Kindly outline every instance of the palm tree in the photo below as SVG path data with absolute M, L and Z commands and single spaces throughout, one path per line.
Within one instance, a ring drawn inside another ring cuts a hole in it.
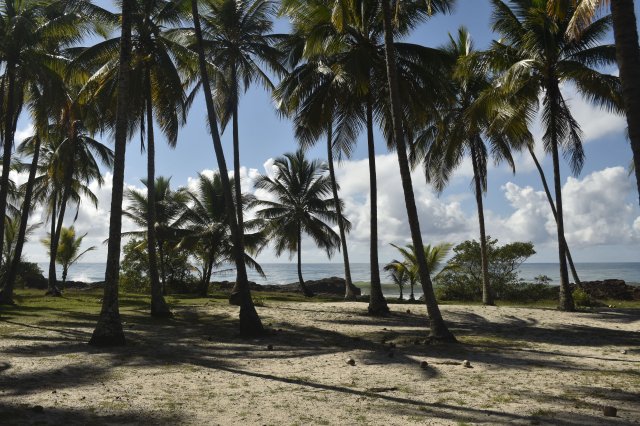
M 402 261 L 393 260 L 388 266 L 394 264 L 390 268 L 396 269 L 401 268 L 405 269 L 411 288 L 410 300 L 414 300 L 413 287 L 418 280 L 419 276 L 419 265 L 418 256 L 412 244 L 401 247 L 394 244 L 390 244 L 399 251 L 403 259 Z M 425 245 L 423 249 L 423 256 L 431 272 L 440 269 L 445 259 L 448 255 L 452 247 L 451 243 L 441 243 L 435 246 Z M 431 279 L 437 279 L 442 270 Z
M 159 257 L 159 277 L 161 281 L 160 296 L 166 293 L 166 270 L 167 260 L 165 252 L 173 245 L 177 244 L 179 237 L 176 222 L 183 212 L 189 198 L 187 192 L 181 188 L 173 192 L 170 186 L 170 179 L 158 176 L 154 182 L 155 193 L 153 209 L 156 213 L 154 227 L 156 237 L 155 241 L 146 240 L 147 251 L 151 250 L 150 244 L 155 244 Z M 149 216 L 148 212 L 151 208 L 148 189 L 150 185 L 146 179 L 141 179 L 143 184 L 147 189 L 146 193 L 133 189 L 126 189 L 125 196 L 130 203 L 123 213 L 143 230 L 127 232 L 123 235 L 131 235 L 143 239 L 148 236 L 148 222 Z
M 634 0 L 578 0 L 564 1 L 555 0 L 548 3 L 552 13 L 562 16 L 566 14 L 568 6 L 576 6 L 567 30 L 572 37 L 578 39 L 582 36 L 582 32 L 592 21 L 599 7 L 611 6 L 611 12 L 616 50 L 616 56 L 622 87 L 622 95 L 627 117 L 628 131 L 635 167 L 635 172 L 639 198 L 640 203 L 640 83 L 637 78 L 640 73 L 640 47 L 638 41 L 637 23 L 634 5 Z
M 406 266 L 402 261 L 394 260 L 386 265 L 385 264 L 384 270 L 388 272 L 391 279 L 392 279 L 393 283 L 397 285 L 400 291 L 399 300 L 403 300 L 403 289 L 407 283 L 411 281 L 410 275 L 409 271 Z M 413 289 L 413 282 L 411 282 L 411 293 L 410 300 L 414 300 Z
M 290 0 L 283 3 L 283 12 L 292 18 L 299 38 L 303 40 L 302 46 L 293 44 L 291 56 L 299 52 L 305 62 L 315 61 L 320 63 L 319 73 L 328 74 L 322 77 L 330 83 L 331 74 L 346 81 L 339 88 L 340 92 L 332 95 L 329 84 L 316 87 L 317 94 L 305 93 L 305 87 L 299 89 L 302 101 L 307 96 L 318 105 L 332 106 L 331 98 L 335 96 L 336 107 L 325 109 L 324 118 L 328 116 L 327 112 L 333 112 L 339 129 L 345 122 L 353 134 L 348 140 L 351 145 L 361 127 L 366 128 L 370 189 L 370 246 L 371 288 L 369 313 L 375 315 L 386 315 L 389 310 L 383 295 L 380 280 L 378 260 L 377 195 L 376 160 L 374 134 L 374 119 L 381 119 L 379 124 L 388 134 L 388 105 L 382 41 L 383 30 L 380 19 L 380 3 L 372 1 L 359 3 L 357 8 L 345 10 L 341 2 L 325 1 L 308 2 L 296 0 Z M 416 63 L 432 56 L 433 50 L 408 43 L 397 43 L 403 64 L 409 65 L 414 74 L 405 79 L 402 89 L 410 99 L 415 91 L 407 88 L 417 86 L 415 72 L 420 66 Z M 393 29 L 398 36 L 405 35 L 424 15 L 416 10 L 417 5 L 413 3 L 399 10 L 396 17 L 399 25 Z M 326 132 L 328 125 L 317 120 L 316 129 L 311 129 L 317 138 Z M 317 114 L 320 110 L 310 103 L 308 112 Z M 352 149 L 349 145 L 341 143 L 345 149 Z M 308 87 L 315 88 L 313 79 Z M 359 121 L 355 127 L 351 121 Z M 428 84 L 426 88 L 439 85 Z M 305 67 L 304 62 L 299 68 Z
M 292 257 L 297 251 L 298 278 L 302 292 L 308 297 L 314 295 L 305 285 L 302 273 L 302 233 L 309 235 L 319 247 L 324 248 L 329 258 L 340 243 L 339 235 L 326 223 L 337 224 L 337 215 L 334 198 L 328 198 L 331 194 L 331 180 L 326 174 L 327 168 L 326 164 L 306 159 L 303 152 L 300 148 L 296 153 L 288 153 L 274 161 L 275 172 L 274 177 L 260 176 L 255 183 L 256 188 L 266 190 L 276 200 L 256 200 L 254 206 L 262 208 L 256 212 L 257 217 L 266 221 L 270 239 L 275 244 L 276 256 L 288 251 Z M 344 218 L 345 225 L 349 227 L 350 223 Z
M 558 218 L 557 211 L 544 171 L 535 153 L 532 145 L 528 144 L 527 148 L 540 176 L 546 196 L 553 214 L 554 220 L 557 223 Z M 571 271 L 575 284 L 579 286 L 581 282 L 574 264 L 568 244 L 565 237 L 563 236 L 561 243 L 565 245 L 565 252 L 569 268 Z
M 235 199 L 240 201 L 235 204 L 239 233 L 242 238 L 244 225 L 240 170 L 239 119 L 238 109 L 242 90 L 246 91 L 253 82 L 259 82 L 268 90 L 273 90 L 274 86 L 266 70 L 281 75 L 286 71 L 281 64 L 282 52 L 273 45 L 279 36 L 268 33 L 272 30 L 272 18 L 275 11 L 273 2 L 264 0 L 213 0 L 206 3 L 209 9 L 203 17 L 203 28 L 205 35 L 205 48 L 209 60 L 220 71 L 215 74 L 215 100 L 222 132 L 231 119 L 232 125 Z M 239 288 L 237 282 L 229 299 L 234 303 L 238 302 Z
M 121 23 L 121 35 L 119 45 L 117 92 L 117 104 L 115 116 L 115 142 L 113 176 L 108 247 L 103 300 L 98 322 L 90 340 L 89 344 L 97 346 L 116 346 L 125 344 L 125 338 L 120 317 L 118 291 L 121 243 L 122 215 L 122 208 L 124 188 L 124 172 L 126 145 L 128 137 L 129 109 L 129 90 L 131 59 L 131 25 L 133 0 L 122 0 Z
M 148 195 L 151 200 L 156 196 L 155 179 L 155 150 L 154 117 L 160 128 L 167 138 L 170 147 L 176 147 L 179 126 L 186 120 L 187 106 L 187 99 L 181 74 L 179 59 L 184 56 L 184 48 L 171 37 L 172 33 L 167 28 L 181 23 L 185 13 L 183 2 L 166 0 L 138 0 L 133 3 L 132 35 L 133 39 L 133 60 L 131 89 L 134 103 L 133 108 L 138 114 L 132 121 L 139 123 L 143 148 L 146 135 Z M 109 81 L 115 79 L 117 75 L 118 61 L 113 47 L 119 42 L 119 37 L 113 37 L 84 50 L 74 62 L 75 65 L 98 70 L 91 79 L 101 81 L 101 86 L 107 88 L 115 87 Z M 147 231 L 149 268 L 151 281 L 151 315 L 155 317 L 170 317 L 171 313 L 163 296 L 161 281 L 158 271 L 158 264 L 155 241 L 157 237 L 154 225 L 156 221 L 155 203 L 151 203 L 147 213 Z
M 68 228 L 62 227 L 58 249 L 56 257 L 56 262 L 62 266 L 62 289 L 64 289 L 69 268 L 88 252 L 96 249 L 96 246 L 91 246 L 80 253 L 80 249 L 83 240 L 87 233 L 78 237 L 76 235 L 75 228 L 72 226 Z M 51 234 L 49 233 L 47 238 L 43 239 L 42 242 L 45 247 L 51 247 Z
M 414 195 L 409 163 L 407 154 L 400 102 L 400 94 L 397 70 L 396 54 L 394 49 L 392 9 L 391 0 L 382 0 L 382 11 L 383 21 L 386 71 L 388 82 L 388 91 L 391 116 L 391 139 L 396 148 L 408 219 L 414 247 L 423 247 L 422 237 Z M 455 342 L 455 337 L 448 329 L 443 319 L 435 297 L 427 263 L 422 256 L 418 256 L 418 269 L 427 308 L 430 319 L 430 337 L 435 340 Z M 449 0 L 431 0 L 428 2 L 429 8 L 429 13 L 442 12 L 448 11 L 454 2 Z
M 327 159 L 334 201 L 337 207 L 338 225 L 345 272 L 345 300 L 353 300 L 356 296 L 355 287 L 352 282 L 345 228 L 342 218 L 341 206 L 338 193 L 339 187 L 335 176 L 334 153 L 338 158 L 349 157 L 359 127 L 357 110 L 353 110 L 353 103 L 345 101 L 344 92 L 352 90 L 346 82 L 348 78 L 345 73 L 335 71 L 324 58 L 310 59 L 298 66 L 284 78 L 274 92 L 274 97 L 279 108 L 286 116 L 293 116 L 296 136 L 303 148 L 309 147 L 320 139 L 322 133 L 326 133 Z M 296 50 L 294 41 L 287 50 L 292 52 Z M 303 58 L 295 58 L 293 62 L 298 63 Z M 333 130 L 337 124 L 337 132 Z M 301 37 L 291 36 L 292 39 Z
M 614 76 L 603 74 L 591 68 L 593 64 L 605 65 L 615 63 L 615 46 L 599 44 L 610 28 L 611 16 L 605 16 L 585 27 L 580 38 L 572 41 L 565 35 L 575 9 L 570 8 L 565 16 L 561 17 L 548 14 L 547 3 L 530 0 L 517 0 L 512 8 L 501 0 L 492 0 L 494 6 L 493 27 L 504 39 L 493 43 L 492 50 L 493 64 L 498 71 L 505 71 L 498 81 L 502 91 L 515 102 L 520 102 L 530 111 L 537 109 L 539 96 L 542 98 L 542 120 L 546 130 L 543 139 L 545 150 L 552 155 L 557 216 L 558 249 L 560 266 L 560 291 L 559 308 L 568 311 L 575 310 L 569 285 L 564 239 L 564 227 L 559 154 L 560 147 L 568 159 L 573 173 L 581 171 L 584 159 L 580 129 L 571 112 L 561 90 L 561 84 L 568 82 L 576 86 L 581 94 L 591 101 L 611 110 L 620 110 L 620 80 Z
M 257 336 L 265 332 L 252 300 L 245 266 L 245 250 L 243 240 L 238 229 L 237 217 L 234 209 L 231 184 L 229 178 L 217 121 L 216 109 L 214 104 L 209 76 L 208 65 L 206 60 L 203 37 L 197 0 L 190 0 L 192 17 L 194 26 L 195 44 L 194 48 L 198 56 L 198 65 L 201 83 L 204 94 L 209 127 L 220 174 L 227 212 L 227 217 L 234 247 L 234 258 L 237 272 L 236 283 L 238 283 L 240 308 L 240 334 L 244 336 Z
M 4 116 L 0 128 L 4 148 L 2 177 L 0 179 L 0 218 L 6 214 L 9 172 L 16 125 L 25 101 L 25 92 L 29 92 L 29 86 L 43 84 L 58 70 L 63 68 L 65 60 L 61 53 L 85 34 L 94 32 L 98 29 L 94 21 L 101 20 L 106 23 L 105 16 L 109 14 L 103 9 L 83 0 L 76 1 L 60 0 L 49 2 L 33 0 L 20 1 L 16 0 L 2 0 L 0 8 L 0 27 L 2 43 L 0 45 L 0 65 L 4 64 L 4 73 L 0 87 L 0 116 Z M 0 235 L 3 234 L 4 221 L 0 221 Z M 4 242 L 0 238 L 0 253 Z
M 35 198 L 47 202 L 51 219 L 50 257 L 48 282 L 50 295 L 59 295 L 56 285 L 56 271 L 55 266 L 59 241 L 68 202 L 73 199 L 78 209 L 82 195 L 86 196 L 97 206 L 97 200 L 87 185 L 94 180 L 100 187 L 104 182 L 100 164 L 111 168 L 113 161 L 113 151 L 93 137 L 96 131 L 97 121 L 101 112 L 95 103 L 88 103 L 83 100 L 78 88 L 69 85 L 65 87 L 62 98 L 55 103 L 59 110 L 53 124 L 40 131 L 46 133 L 45 147 L 41 157 L 42 161 L 41 168 L 43 174 L 35 179 Z
M 26 151 L 29 146 L 32 150 L 32 160 L 29 169 L 28 179 L 24 186 L 24 196 L 21 209 L 20 220 L 15 243 L 14 254 L 11 261 L 5 257 L 5 263 L 10 262 L 5 276 L 3 289 L 0 293 L 0 303 L 12 303 L 13 291 L 16 278 L 22 257 L 22 251 L 27 236 L 32 228 L 28 226 L 28 217 L 32 210 L 32 199 L 35 179 L 37 171 L 41 142 L 41 138 L 37 135 L 25 139 L 22 144 L 20 151 Z
M 515 166 L 511 153 L 511 146 L 522 140 L 508 137 L 512 132 L 502 126 L 494 127 L 494 118 L 496 114 L 483 98 L 484 92 L 492 89 L 492 79 L 486 70 L 473 63 L 478 62 L 471 38 L 467 30 L 461 26 L 456 40 L 450 34 L 450 42 L 443 49 L 449 59 L 449 67 L 443 71 L 450 76 L 453 96 L 443 105 L 437 113 L 431 115 L 427 124 L 418 134 L 412 148 L 412 164 L 423 162 L 427 182 L 433 183 L 437 191 L 443 191 L 448 182 L 453 171 L 459 166 L 466 154 L 470 155 L 473 171 L 474 192 L 477 206 L 481 246 L 481 257 L 483 289 L 483 305 L 494 305 L 494 298 L 489 279 L 487 250 L 483 203 L 483 195 L 487 190 L 487 167 L 489 151 L 497 162 L 505 160 L 515 172 Z M 485 146 L 485 141 L 489 142 L 490 147 Z
M 199 290 L 200 296 L 207 296 L 208 287 L 214 268 L 233 261 L 233 245 L 226 215 L 226 209 L 219 172 L 210 177 L 200 173 L 197 188 L 194 192 L 188 192 L 190 203 L 175 224 L 183 228 L 182 238 L 179 244 L 181 248 L 192 250 L 201 262 L 202 281 Z M 265 234 L 262 230 L 262 221 L 254 219 L 246 222 L 244 228 L 244 237 L 245 249 L 253 255 L 257 255 L 267 242 Z M 256 270 L 260 275 L 265 276 L 261 267 L 248 253 L 244 255 L 246 265 Z M 249 194 L 244 194 L 242 199 L 245 209 L 255 198 Z

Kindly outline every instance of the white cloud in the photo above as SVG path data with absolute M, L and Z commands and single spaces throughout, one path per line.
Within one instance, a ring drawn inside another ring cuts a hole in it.
M 567 238 L 572 247 L 590 249 L 599 246 L 629 247 L 640 242 L 640 213 L 630 196 L 634 189 L 623 167 L 613 167 L 592 173 L 581 179 L 567 178 L 563 190 Z M 508 182 L 500 188 L 511 210 L 499 214 L 491 210 L 497 206 L 486 206 L 485 213 L 488 233 L 502 242 L 517 241 L 533 241 L 539 253 L 546 252 L 551 253 L 556 241 L 555 224 L 544 193 L 531 187 Z M 471 197 L 470 190 L 465 190 L 439 198 L 426 183 L 420 169 L 412 174 L 416 202 L 425 243 L 451 242 L 456 243 L 472 238 L 478 239 L 477 217 L 474 207 L 463 208 L 463 201 Z M 406 217 L 404 197 L 395 154 L 377 155 L 378 217 L 380 263 L 386 262 L 397 255 L 389 243 L 405 244 L 410 242 L 410 233 Z M 368 165 L 366 159 L 342 162 L 336 170 L 341 189 L 339 194 L 345 203 L 345 214 L 352 224 L 352 229 L 347 238 L 352 262 L 369 262 L 370 208 Z M 90 184 L 99 201 L 98 209 L 83 199 L 75 226 L 80 233 L 88 232 L 85 245 L 95 245 L 99 249 L 86 256 L 84 262 L 102 262 L 106 257 L 106 247 L 103 243 L 108 234 L 112 176 L 108 173 L 101 189 L 95 181 Z M 46 251 L 38 241 L 47 233 L 45 227 L 41 227 L 24 252 L 32 261 L 46 261 Z M 327 257 L 309 239 L 303 242 L 303 261 L 308 262 L 327 262 Z M 242 168 L 243 188 L 249 190 L 259 173 L 256 169 Z M 284 261 L 286 256 L 277 260 L 272 250 L 266 248 L 259 257 L 260 262 Z M 37 208 L 32 220 L 42 221 L 46 219 L 42 208 Z M 76 210 L 71 206 L 64 225 L 69 226 Z M 136 227 L 127 219 L 123 220 L 123 230 L 132 230 Z M 197 177 L 188 178 L 186 187 L 194 189 Z M 273 160 L 264 162 L 265 172 L 272 172 Z M 143 191 L 142 184 L 126 186 Z M 268 197 L 263 191 L 254 191 L 258 197 Z M 214 171 L 204 169 L 203 174 L 211 175 Z M 334 259 L 339 262 L 340 253 Z M 554 260 L 550 255 L 544 259 Z
M 581 179 L 569 177 L 563 187 L 563 199 L 565 235 L 570 246 L 578 248 L 601 245 L 612 245 L 623 246 L 637 244 L 640 240 L 640 213 L 637 206 L 628 199 L 634 189 L 623 167 L 613 167 L 591 173 Z M 493 216 L 489 222 L 490 233 L 506 241 L 523 240 L 530 240 L 537 244 L 548 245 L 555 245 L 557 239 L 555 222 L 544 192 L 534 190 L 531 186 L 522 187 L 510 182 L 502 187 L 506 198 L 515 212 L 504 218 Z

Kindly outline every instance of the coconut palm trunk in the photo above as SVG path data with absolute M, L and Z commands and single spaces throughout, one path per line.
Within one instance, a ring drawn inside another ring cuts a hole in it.
M 56 214 L 54 206 L 52 215 L 50 251 L 48 286 L 47 295 L 58 297 L 62 295 L 57 286 L 57 282 L 56 261 L 60 237 L 64 216 L 66 212 L 66 207 L 70 191 L 70 186 L 71 184 L 65 176 L 65 182 L 63 191 L 58 208 L 57 216 L 57 220 L 53 220 Z M 73 168 L 73 163 L 68 166 Z
M 238 229 L 237 218 L 234 210 L 231 186 L 217 123 L 215 109 L 212 96 L 210 80 L 208 74 L 203 45 L 203 39 L 198 8 L 197 0 L 191 0 L 191 8 L 195 34 L 199 67 L 207 111 L 209 125 L 222 183 L 229 227 L 231 232 L 237 273 L 236 281 L 239 287 L 240 311 L 240 334 L 244 336 L 257 336 L 265 332 L 252 300 L 249 286 L 244 258 L 244 249 L 243 242 Z
M 28 180 L 26 186 L 24 198 L 22 205 L 20 223 L 14 255 L 5 280 L 4 286 L 0 294 L 0 304 L 13 304 L 13 292 L 18 269 L 21 261 L 23 247 L 24 245 L 33 192 L 39 157 L 41 142 L 40 137 L 36 135 L 34 151 L 29 171 Z
M 333 154 L 333 126 L 330 124 L 327 128 L 327 159 L 332 190 L 333 199 L 336 207 L 337 219 L 341 243 L 345 275 L 345 300 L 354 300 L 356 295 L 352 281 L 348 251 L 348 248 L 346 240 L 346 234 L 342 214 L 342 209 L 338 191 L 338 186 L 335 174 Z
M 622 94 L 627 117 L 628 130 L 635 168 L 635 173 L 639 200 L 640 204 L 640 49 L 638 38 L 637 26 L 633 0 L 612 0 L 611 9 L 614 31 L 614 36 L 616 47 L 616 54 L 622 86 Z
M 153 125 L 153 111 L 151 87 L 151 73 L 148 67 L 145 71 L 146 122 L 147 138 L 147 243 L 149 272 L 151 283 L 151 317 L 170 318 L 172 314 L 163 296 L 163 287 L 160 281 L 158 266 L 157 243 L 156 231 L 155 227 L 156 221 L 155 182 L 155 143 Z
M 119 299 L 118 295 L 122 222 L 122 207 L 124 192 L 124 179 L 126 144 L 127 140 L 129 78 L 131 55 L 131 20 L 132 0 L 122 0 L 121 32 L 119 54 L 118 85 L 115 136 L 114 160 L 109 235 L 103 300 L 99 319 L 89 344 L 96 346 L 113 346 L 126 344 L 119 312 Z
M 549 130 L 553 164 L 554 182 L 557 216 L 556 220 L 557 228 L 558 247 L 560 274 L 560 283 L 559 304 L 558 308 L 564 311 L 574 311 L 575 308 L 569 284 L 568 273 L 565 250 L 564 237 L 564 223 L 563 219 L 562 188 L 559 154 L 559 145 L 556 119 L 559 115 L 559 100 L 561 96 L 560 89 L 557 83 L 553 81 L 553 77 L 549 77 L 549 83 L 547 89 L 547 93 L 550 111 L 550 116 Z
M 57 287 L 57 279 L 55 263 L 55 255 L 57 252 L 57 241 L 56 237 L 58 229 L 57 223 L 60 219 L 59 213 L 65 214 L 61 209 L 62 201 L 57 199 L 54 193 L 52 203 L 52 209 L 50 229 L 49 254 L 50 258 L 49 261 L 47 287 L 46 295 L 57 297 L 61 296 L 61 293 Z M 56 211 L 60 208 L 60 212 Z
M 234 94 L 232 117 L 233 148 L 234 156 L 234 180 L 235 202 L 235 208 L 238 224 L 239 238 L 243 239 L 242 244 L 244 248 L 244 232 L 243 209 L 241 184 L 240 169 L 239 129 L 238 108 L 238 100 L 237 85 L 234 84 L 233 88 Z M 232 304 L 239 305 L 240 301 L 239 297 L 240 293 L 239 283 L 237 280 L 233 288 L 229 299 Z M 232 82 L 236 82 L 237 77 L 235 65 L 232 70 Z
M 299 225 L 298 227 L 297 234 L 297 271 L 298 275 L 299 283 L 301 290 L 306 297 L 312 297 L 314 294 L 305 284 L 302 273 L 302 259 L 301 255 L 302 233 Z
M 386 67 L 389 89 L 393 135 L 396 148 L 407 212 L 408 220 L 414 247 L 424 247 L 421 234 L 419 220 L 413 190 L 410 170 L 402 128 L 400 108 L 399 89 L 396 72 L 396 63 L 393 42 L 391 7 L 390 0 L 382 0 L 382 6 Z M 426 305 L 430 321 L 430 337 L 434 340 L 452 342 L 456 341 L 454 335 L 450 332 L 443 319 L 436 300 L 425 257 L 417 255 L 418 265 L 418 271 L 423 290 Z
M 382 316 L 389 314 L 389 309 L 385 298 L 382 291 L 379 268 L 378 253 L 378 237 L 377 214 L 377 182 L 376 167 L 375 148 L 373 130 L 373 111 L 371 95 L 368 95 L 366 108 L 368 159 L 370 187 L 370 272 L 371 276 L 370 291 L 370 299 L 368 307 L 369 315 Z
M 487 244 L 483 205 L 483 197 L 482 178 L 480 175 L 480 168 L 478 164 L 478 160 L 476 150 L 472 143 L 471 150 L 471 157 L 474 175 L 475 195 L 478 213 L 478 217 L 480 234 L 481 258 L 483 299 L 483 304 L 491 306 L 495 305 L 493 292 L 490 284 L 488 268 L 488 261 Z
M 11 158 L 14 139 L 13 124 L 13 117 L 15 114 L 14 95 L 15 87 L 15 66 L 12 61 L 8 61 L 5 68 L 5 73 L 7 76 L 7 89 L 5 115 L 4 128 L 2 174 L 0 180 L 0 236 L 4 236 L 4 229 L 5 225 L 4 218 L 6 214 Z M 3 253 L 4 238 L 0 238 L 0 253 Z M 4 101 L 3 97 L 0 102 Z
M 557 222 L 558 215 L 544 172 L 531 146 L 529 146 L 528 149 L 531 156 L 540 175 L 543 186 L 546 196 L 551 208 L 555 221 Z M 563 242 L 565 246 L 565 252 L 567 259 L 575 284 L 580 285 L 581 283 L 571 255 L 569 247 L 565 237 L 563 235 Z

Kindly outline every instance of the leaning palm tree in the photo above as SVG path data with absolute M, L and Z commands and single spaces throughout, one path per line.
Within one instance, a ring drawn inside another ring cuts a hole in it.
M 115 116 L 115 141 L 113 178 L 110 214 L 109 235 L 103 300 L 100 315 L 89 344 L 97 346 L 116 346 L 125 344 L 125 338 L 120 317 L 118 292 L 120 261 L 122 221 L 122 209 L 124 189 L 124 172 L 126 145 L 128 137 L 129 107 L 129 90 L 131 59 L 131 25 L 133 0 L 122 0 L 121 23 L 121 35 L 119 45 L 117 92 L 117 100 Z
M 207 295 L 209 284 L 214 268 L 233 262 L 233 244 L 227 220 L 225 202 L 219 173 L 215 173 L 210 177 L 203 174 L 199 175 L 196 190 L 188 192 L 189 202 L 181 216 L 176 220 L 176 225 L 182 229 L 179 246 L 184 249 L 193 250 L 196 256 L 201 262 L 201 284 L 198 293 L 203 296 Z M 265 276 L 261 266 L 248 254 L 257 255 L 266 243 L 266 236 L 262 229 L 262 221 L 254 219 L 245 222 L 243 237 L 246 251 L 245 260 L 246 265 L 258 272 L 261 276 Z M 245 210 L 254 199 L 251 194 L 244 194 L 242 200 Z
M 80 252 L 80 250 L 84 237 L 86 237 L 87 233 L 77 237 L 74 226 L 68 228 L 62 227 L 58 249 L 56 257 L 56 262 L 62 266 L 62 289 L 64 289 L 69 268 L 89 252 L 95 250 L 96 246 L 92 246 Z M 51 246 L 50 240 L 52 235 L 49 233 L 47 238 L 41 240 L 44 246 L 48 248 Z
M 222 132 L 231 119 L 232 125 L 235 200 L 240 201 L 235 204 L 240 236 L 243 237 L 244 222 L 240 172 L 239 107 L 241 92 L 248 90 L 251 84 L 258 82 L 267 90 L 273 90 L 274 86 L 267 72 L 282 74 L 286 71 L 281 63 L 283 54 L 274 45 L 280 36 L 270 34 L 273 24 L 272 20 L 275 10 L 273 1 L 264 0 L 211 0 L 205 3 L 208 8 L 202 19 L 206 53 L 210 62 L 215 65 L 218 71 L 214 76 L 216 110 L 219 116 Z M 236 284 L 230 299 L 236 303 L 239 292 Z
M 569 13 L 570 7 L 576 7 L 566 31 L 572 38 L 579 39 L 584 29 L 590 25 L 599 8 L 607 8 L 610 4 L 616 50 L 616 55 L 622 87 L 622 95 L 627 117 L 628 131 L 632 152 L 639 199 L 640 203 L 640 83 L 638 77 L 640 73 L 640 47 L 638 41 L 638 34 L 634 0 L 551 0 L 548 4 L 550 12 L 561 17 Z
M 134 17 L 132 27 L 133 47 L 132 56 L 134 65 L 131 72 L 132 109 L 138 113 L 133 116 L 130 124 L 138 124 L 140 128 L 142 145 L 147 152 L 147 191 L 151 200 L 156 196 L 155 181 L 155 144 L 154 121 L 166 136 L 170 147 L 176 147 L 179 127 L 185 122 L 188 104 L 178 59 L 184 59 L 184 47 L 171 38 L 172 32 L 166 28 L 178 25 L 185 16 L 184 2 L 164 0 L 136 0 L 133 4 Z M 101 42 L 82 51 L 74 61 L 73 66 L 96 71 L 89 82 L 97 87 L 96 92 L 108 92 L 97 96 L 111 96 L 119 65 L 114 47 L 119 43 L 119 36 Z M 155 203 L 150 203 L 147 221 L 148 258 L 152 292 L 151 299 L 151 315 L 157 317 L 172 316 L 163 295 L 158 270 L 158 255 L 155 249 L 157 236 L 154 225 L 156 221 Z
M 449 59 L 448 66 L 443 70 L 450 78 L 452 89 L 450 99 L 444 101 L 440 110 L 430 116 L 426 126 L 418 132 L 412 147 L 412 164 L 423 163 L 427 182 L 432 183 L 437 191 L 442 192 L 447 184 L 453 171 L 459 166 L 466 155 L 470 156 L 473 172 L 473 184 L 477 207 L 481 245 L 483 304 L 494 305 L 494 298 L 489 279 L 487 250 L 483 202 L 483 195 L 487 189 L 487 165 L 490 152 L 496 162 L 505 160 L 515 173 L 515 166 L 511 153 L 512 146 L 526 140 L 527 134 L 520 138 L 510 138 L 511 131 L 501 126 L 494 128 L 495 105 L 489 105 L 483 98 L 482 94 L 492 88 L 492 80 L 487 70 L 474 64 L 478 62 L 471 38 L 467 30 L 461 26 L 456 39 L 450 35 L 450 41 L 443 49 Z
M 11 260 L 5 257 L 5 262 L 10 262 L 10 264 L 5 263 L 6 272 L 3 280 L 4 284 L 2 292 L 0 292 L 0 303 L 12 303 L 13 289 L 22 258 L 22 251 L 28 235 L 32 227 L 28 226 L 28 220 L 33 208 L 32 201 L 34 186 L 38 165 L 41 142 L 41 138 L 37 135 L 25 139 L 21 145 L 19 152 L 31 151 L 32 158 L 27 181 L 24 185 L 23 194 L 24 192 L 20 214 L 19 225 L 17 232 L 13 256 Z
M 391 141 L 396 148 L 407 213 L 413 244 L 416 248 L 423 246 L 419 220 L 416 206 L 403 126 L 400 97 L 400 88 L 397 70 L 396 50 L 394 44 L 394 21 L 392 15 L 393 5 L 391 0 L 382 0 L 382 14 L 384 34 L 385 59 L 391 120 Z M 422 256 L 418 256 L 418 269 L 427 308 L 430 319 L 430 337 L 435 340 L 455 342 L 455 337 L 449 330 L 444 321 L 438 306 L 429 272 L 428 266 Z M 449 11 L 454 2 L 453 0 L 428 0 L 427 5 L 429 14 Z M 403 0 L 395 0 L 400 3 Z
M 220 174 L 227 212 L 227 218 L 233 242 L 234 258 L 237 273 L 236 280 L 238 284 L 240 309 L 240 334 L 244 336 L 257 336 L 265 332 L 252 300 L 247 275 L 245 261 L 245 250 L 243 240 L 238 229 L 237 217 L 234 209 L 231 183 L 229 177 L 217 120 L 216 108 L 213 99 L 208 66 L 206 59 L 203 34 L 200 19 L 200 13 L 197 0 L 190 0 L 195 39 L 194 48 L 197 53 L 199 74 L 201 84 L 204 95 L 207 112 L 208 125 L 212 136 L 212 140 Z
M 541 119 L 545 129 L 543 140 L 545 150 L 551 154 L 553 163 L 557 233 L 560 268 L 560 285 L 559 308 L 568 311 L 575 309 L 569 285 L 564 238 L 564 226 L 559 153 L 561 149 L 569 162 L 573 173 L 578 174 L 583 166 L 584 156 L 580 127 L 572 115 L 568 104 L 562 93 L 562 84 L 569 83 L 575 85 L 580 93 L 589 100 L 609 110 L 620 111 L 622 103 L 620 95 L 620 82 L 617 77 L 601 73 L 593 69 L 593 65 L 609 65 L 615 63 L 615 46 L 601 43 L 610 28 L 611 16 L 605 16 L 585 27 L 579 39 L 569 39 L 566 34 L 575 9 L 570 7 L 562 17 L 549 14 L 547 9 L 548 3 L 535 0 L 518 0 L 511 5 L 499 0 L 491 0 L 494 6 L 493 27 L 504 38 L 493 43 L 490 54 L 492 64 L 497 71 L 503 72 L 498 81 L 498 85 L 510 102 L 523 105 L 522 110 L 528 111 L 527 118 L 535 116 L 532 112 L 538 108 L 539 99 L 542 98 Z
M 323 248 L 330 257 L 341 242 L 338 235 L 327 223 L 337 224 L 337 214 L 334 200 L 331 196 L 331 183 L 327 173 L 327 165 L 316 160 L 310 161 L 306 159 L 301 149 L 294 153 L 288 153 L 274 161 L 275 173 L 273 177 L 261 176 L 255 181 L 255 188 L 267 191 L 275 200 L 256 200 L 254 206 L 260 208 L 256 213 L 257 217 L 266 221 L 269 234 L 278 257 L 287 250 L 291 256 L 297 252 L 298 279 L 302 292 L 308 297 L 314 295 L 305 285 L 302 273 L 302 233 L 309 235 L 319 247 Z M 349 227 L 350 223 L 344 218 L 345 225 Z

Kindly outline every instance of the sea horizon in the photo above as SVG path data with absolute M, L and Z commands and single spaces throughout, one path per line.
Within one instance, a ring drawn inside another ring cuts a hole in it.
M 620 279 L 631 285 L 640 285 L 640 262 L 580 262 L 575 264 L 581 281 L 592 281 L 608 279 Z M 271 262 L 261 264 L 267 278 L 260 277 L 254 270 L 248 269 L 249 280 L 260 284 L 271 284 L 280 285 L 297 282 L 297 263 Z M 524 262 L 519 269 L 519 279 L 531 283 L 537 275 L 547 275 L 551 280 L 550 285 L 557 285 L 559 281 L 559 264 L 551 262 Z M 96 282 L 104 280 L 105 262 L 80 262 L 69 268 L 68 281 Z M 332 277 L 344 277 L 344 271 L 342 263 L 334 262 L 305 262 L 303 266 L 303 279 L 308 280 L 315 280 Z M 368 293 L 370 270 L 369 263 L 353 262 L 351 266 L 351 273 L 353 281 L 361 288 L 364 294 Z M 385 295 L 390 296 L 397 296 L 399 292 L 397 287 L 391 283 L 387 273 L 380 267 L 380 275 Z M 233 266 L 218 269 L 212 277 L 212 281 L 233 281 L 235 277 Z M 44 262 L 37 263 L 45 273 L 48 269 L 48 263 Z M 414 290 L 417 295 L 423 294 L 418 284 Z M 57 273 L 61 277 L 61 271 L 58 266 Z

